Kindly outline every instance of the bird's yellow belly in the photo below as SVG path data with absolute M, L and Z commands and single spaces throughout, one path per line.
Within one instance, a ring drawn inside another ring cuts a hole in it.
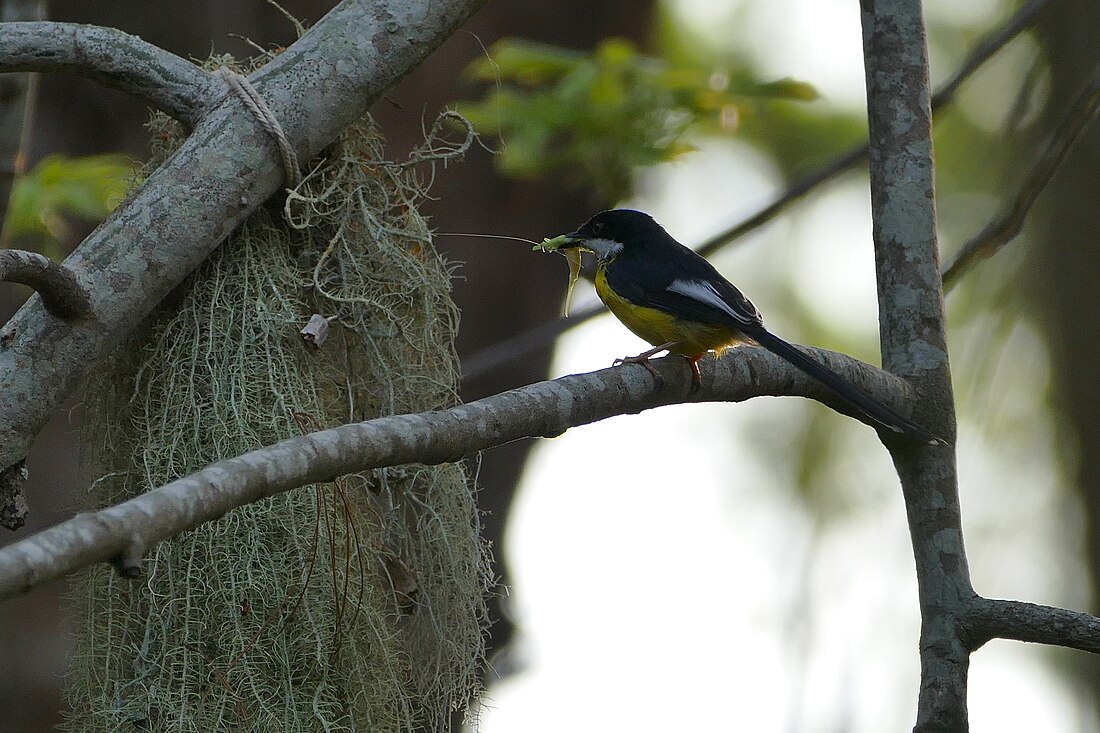
M 712 350 L 720 353 L 727 348 L 749 341 L 740 334 L 723 325 L 695 322 L 679 319 L 667 312 L 634 304 L 619 296 L 608 286 L 604 269 L 602 267 L 597 271 L 594 284 L 597 294 L 613 314 L 633 333 L 654 346 L 671 343 L 670 352 L 693 358 Z

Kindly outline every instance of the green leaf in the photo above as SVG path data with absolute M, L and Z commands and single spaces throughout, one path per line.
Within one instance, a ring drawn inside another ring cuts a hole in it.
M 77 158 L 55 155 L 47 156 L 30 171 L 18 177 L 13 186 L 5 222 L 5 237 L 9 240 L 20 238 L 40 239 L 55 244 L 68 236 L 66 217 L 72 217 L 93 222 L 102 221 L 122 201 L 135 176 L 133 163 L 123 155 L 104 154 Z

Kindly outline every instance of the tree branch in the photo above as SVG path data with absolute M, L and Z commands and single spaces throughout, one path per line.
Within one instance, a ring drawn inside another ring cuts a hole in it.
M 16 22 L 5 24 L 0 32 L 0 72 L 27 71 L 71 73 L 128 93 L 181 121 L 190 129 L 196 125 L 211 104 L 217 102 L 223 85 L 214 81 L 195 64 L 119 30 L 71 23 L 47 22 Z
M 15 282 L 31 287 L 41 296 L 45 309 L 54 316 L 66 319 L 88 318 L 92 316 L 91 297 L 78 280 L 76 274 L 69 268 L 37 253 L 18 250 L 0 250 L 0 282 Z
M 181 147 L 65 261 L 90 291 L 96 318 L 66 323 L 50 316 L 35 298 L 28 302 L 0 331 L 0 438 L 0 468 L 21 460 L 37 432 L 84 375 L 197 266 L 247 216 L 281 186 L 284 174 L 275 144 L 235 96 L 229 94 L 201 120 Z M 249 78 L 263 96 L 302 160 L 309 160 L 323 150 L 349 124 L 362 116 L 368 105 L 427 56 L 485 1 L 453 0 L 446 2 L 410 2 L 406 0 L 344 0 L 290 47 Z
M 483 450 L 523 438 L 557 436 L 569 428 L 614 416 L 687 401 L 740 401 L 763 395 L 794 395 L 810 397 L 832 405 L 841 405 L 826 388 L 762 348 L 732 349 L 724 359 L 703 362 L 703 385 L 697 393 L 689 395 L 690 373 L 683 359 L 676 356 L 652 361 L 666 385 L 659 389 L 646 369 L 634 364 L 539 383 L 440 411 L 381 418 L 308 434 L 210 465 L 196 473 L 102 511 L 82 515 L 0 550 L 0 598 L 13 597 L 89 564 L 127 556 L 126 567 L 133 567 L 132 547 L 147 548 L 242 505 L 310 483 L 330 481 L 343 474 L 408 463 L 435 464 L 457 460 Z M 907 402 L 906 384 L 892 375 L 841 354 L 811 348 L 807 351 L 868 393 L 898 407 Z
M 1061 646 L 1100 654 L 1100 618 L 1084 613 L 1053 607 L 1011 600 L 976 598 L 967 611 L 963 626 L 969 650 L 974 651 L 991 639 L 999 638 Z
M 868 99 L 871 194 L 880 315 L 880 336 L 884 368 L 905 377 L 918 395 L 917 420 L 937 434 L 953 439 L 955 432 L 954 406 L 945 336 L 942 292 L 936 243 L 930 94 L 925 33 L 920 0 L 865 0 L 861 4 Z M 941 446 L 889 446 L 901 480 L 915 560 L 922 624 L 920 644 L 921 682 L 915 732 L 962 731 L 967 727 L 966 685 L 969 655 L 958 634 L 959 617 L 974 598 L 964 549 L 953 443 Z

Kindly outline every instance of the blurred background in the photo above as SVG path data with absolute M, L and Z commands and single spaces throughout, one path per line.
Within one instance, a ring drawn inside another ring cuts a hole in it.
M 746 404 L 678 406 L 576 429 L 555 440 L 509 444 L 480 456 L 480 496 L 504 591 L 494 604 L 492 680 L 479 716 L 486 731 L 669 729 L 694 725 L 764 731 L 879 731 L 911 728 L 916 708 L 919 616 L 904 511 L 890 461 L 871 430 L 805 400 L 761 399 Z M 437 174 L 425 212 L 437 231 L 542 238 L 573 229 L 597 210 L 622 205 L 648 210 L 680 241 L 695 247 L 734 227 L 866 137 L 859 12 L 856 0 L 603 0 L 491 3 L 372 110 L 398 159 L 419 142 L 441 109 L 456 107 L 477 123 L 484 143 Z M 967 273 L 946 298 L 959 428 L 961 497 L 974 583 L 980 593 L 1100 612 L 1095 592 L 1100 566 L 1100 242 L 1100 126 L 1092 126 L 1038 200 L 1020 237 Z M 1005 214 L 1057 125 L 1100 62 L 1100 6 L 1091 0 L 929 2 L 926 6 L 934 84 L 954 76 L 974 48 L 1027 13 L 1023 29 L 971 74 L 935 118 L 940 246 L 945 262 L 991 220 Z M 776 219 L 719 249 L 711 260 L 754 300 L 778 335 L 878 362 L 875 290 L 865 163 L 820 184 Z M 459 266 L 456 282 L 466 401 L 560 374 L 600 368 L 645 346 L 608 317 L 598 316 L 554 339 L 540 336 L 557 321 L 566 284 L 565 263 L 516 243 L 445 235 L 436 244 Z M 138 161 L 148 154 L 147 111 L 134 99 L 82 80 L 40 75 L 26 152 L 27 176 L 54 207 L 13 241 L 61 258 L 79 242 L 118 191 L 81 188 L 80 176 L 103 183 L 118 161 L 102 157 L 71 165 L 47 156 L 121 153 Z M 996 641 L 974 655 L 970 679 L 973 730 L 1100 731 L 1100 665 L 1082 653 Z M 58 1 L 47 4 L 50 19 L 114 26 L 185 57 L 250 53 L 245 37 L 268 49 L 293 43 L 295 30 L 274 8 L 260 2 Z M 64 588 L 56 584 L 0 606 L 0 732 L 44 730 L 59 722 L 69 634 Z M 69 517 L 81 506 L 76 396 L 42 434 L 29 460 L 31 519 L 6 544 Z M 284 0 L 285 9 L 309 24 L 333 3 Z M 4 319 L 28 293 L 11 285 L 0 290 Z M 582 282 L 573 300 L 578 312 L 596 301 Z

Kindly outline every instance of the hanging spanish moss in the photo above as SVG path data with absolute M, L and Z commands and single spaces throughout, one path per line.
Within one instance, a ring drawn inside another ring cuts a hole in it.
M 140 581 L 121 580 L 105 567 L 95 568 L 76 583 L 73 595 L 82 617 L 69 683 L 68 731 L 437 731 L 476 694 L 484 661 L 485 596 L 489 582 L 486 549 L 480 537 L 472 484 L 462 465 L 432 466 L 413 465 L 370 471 L 299 489 L 240 509 L 149 550 Z M 91 507 L 106 506 L 174 480 L 212 462 L 316 429 L 393 414 L 442 408 L 457 402 L 457 361 L 453 346 L 458 316 L 450 295 L 451 270 L 433 247 L 428 227 L 415 208 L 426 193 L 416 163 L 455 155 L 462 150 L 440 142 L 440 124 L 406 163 L 385 162 L 377 130 L 366 119 L 348 130 L 294 191 L 258 211 L 146 321 L 90 383 L 84 418 Z M 182 134 L 173 122 L 157 115 L 152 126 L 165 156 Z

